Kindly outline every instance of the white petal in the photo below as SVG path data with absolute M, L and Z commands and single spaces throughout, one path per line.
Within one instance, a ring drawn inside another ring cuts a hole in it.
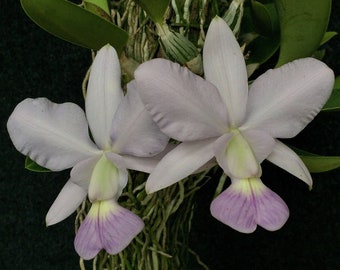
M 85 198 L 87 194 L 86 190 L 69 180 L 65 185 L 50 208 L 47 214 L 46 219 L 46 225 L 48 226 L 53 225 L 65 219 L 75 211 Z
M 229 119 L 230 125 L 239 126 L 245 117 L 248 92 L 248 83 L 246 66 L 242 52 L 233 33 L 223 19 L 215 17 L 212 21 L 209 27 L 206 38 L 203 51 L 203 59 L 205 78 L 216 86 L 220 93 L 228 109 Z
M 200 141 L 192 142 L 187 142 L 179 144 L 176 148 L 168 153 L 159 163 L 150 175 L 147 181 L 146 186 L 146 191 L 150 193 L 154 192 L 169 186 L 177 182 L 193 173 L 198 169 L 209 161 L 214 155 L 213 144 L 216 138 L 212 139 L 208 139 Z
M 135 81 L 132 82 L 127 85 L 127 94 L 123 99 L 115 115 L 113 120 L 111 133 L 112 147 L 116 153 L 140 157 L 148 157 L 156 155 L 164 149 L 167 144 L 169 138 L 163 133 L 152 119 L 150 114 L 146 109 L 140 98 L 136 89 Z
M 93 137 L 96 143 L 103 149 L 109 148 L 110 144 L 110 133 L 113 117 L 123 97 L 123 93 L 121 87 L 121 74 L 119 60 L 115 49 L 109 45 L 106 45 L 98 51 L 98 52 L 91 67 L 91 71 L 88 84 L 86 100 L 86 114 Z
M 95 156 L 90 158 L 82 161 L 75 165 L 72 169 L 70 174 L 71 176 L 71 181 L 79 186 L 81 186 L 84 190 L 88 190 L 92 174 L 94 168 L 101 156 L 102 155 L 97 155 Z
M 249 93 L 247 116 L 247 122 L 243 125 L 247 128 L 263 129 L 275 138 L 288 138 L 293 137 L 297 134 L 311 121 L 324 105 L 331 93 L 334 81 L 334 75 L 332 70 L 327 67 L 324 63 L 312 58 L 306 58 L 293 61 L 279 68 L 268 71 L 254 81 L 250 88 Z
M 245 138 L 249 144 L 258 162 L 261 163 L 265 159 L 272 153 L 275 143 L 275 141 L 271 136 L 266 133 L 262 131 L 256 130 L 245 130 L 247 131 L 242 131 L 242 134 Z
M 215 86 L 204 80 L 187 69 L 173 62 L 163 59 L 154 59 L 140 65 L 135 74 L 138 89 L 141 98 L 147 109 L 151 114 L 154 120 L 165 134 L 179 141 L 184 141 L 199 140 L 218 136 L 227 128 L 227 115 L 226 108 Z
M 17 150 L 29 157 L 40 165 L 55 171 L 62 170 L 73 166 L 80 161 L 89 157 L 98 152 L 97 148 L 90 139 L 88 133 L 88 127 L 84 113 L 80 107 L 75 104 L 71 103 L 56 104 L 45 98 L 39 98 L 35 99 L 26 99 L 17 105 L 14 111 L 9 118 L 7 126 L 10 137 Z
M 312 178 L 307 168 L 303 162 L 297 154 L 292 150 L 288 147 L 279 141 L 277 139 L 273 151 L 267 158 L 267 160 L 273 163 L 279 167 L 283 169 L 300 179 L 307 184 L 311 188 L 313 183 L 312 182 Z
M 126 168 L 143 172 L 150 173 L 151 173 L 156 166 L 165 155 L 176 147 L 172 144 L 168 144 L 168 146 L 160 153 L 155 156 L 151 157 L 137 157 L 126 155 L 122 155 L 121 157 L 123 158 Z M 111 153 L 107 153 L 106 156 L 107 154 L 108 159 L 110 159 Z M 110 161 L 114 162 L 113 160 Z

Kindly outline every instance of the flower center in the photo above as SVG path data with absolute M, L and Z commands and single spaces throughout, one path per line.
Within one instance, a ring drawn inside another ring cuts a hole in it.
M 118 168 L 106 158 L 105 154 L 103 154 L 96 164 L 92 172 L 89 188 L 89 199 L 93 202 L 99 200 L 105 200 L 115 198 L 119 191 L 119 179 L 120 177 Z
M 261 168 L 251 147 L 247 140 L 243 136 L 241 132 L 237 128 L 232 130 L 233 135 L 226 148 L 225 156 L 230 172 L 231 176 L 237 178 L 242 178 L 259 177 L 261 174 Z

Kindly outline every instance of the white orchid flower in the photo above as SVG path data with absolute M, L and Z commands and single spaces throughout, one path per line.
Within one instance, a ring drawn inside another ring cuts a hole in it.
M 212 215 L 222 222 L 241 232 L 250 233 L 259 225 L 268 230 L 276 230 L 283 226 L 289 215 L 288 208 L 282 199 L 263 184 L 261 180 L 261 163 L 265 158 L 312 186 L 311 176 L 301 159 L 290 149 L 275 138 L 291 138 L 298 134 L 318 113 L 330 95 L 334 81 L 334 74 L 324 63 L 312 58 L 308 58 L 294 61 L 279 68 L 268 71 L 254 81 L 248 90 L 246 66 L 241 50 L 232 32 L 223 20 L 217 17 L 212 21 L 207 33 L 203 54 L 205 80 L 179 65 L 164 59 L 155 59 L 142 64 L 135 72 L 137 86 L 142 100 L 161 130 L 166 134 L 182 143 L 164 157 L 149 176 L 146 186 L 147 192 L 151 193 L 166 187 L 189 175 L 215 157 L 219 165 L 232 180 L 231 186 L 216 198 L 211 205 Z
M 58 171 L 71 168 L 71 176 L 51 207 L 46 217 L 46 225 L 52 225 L 64 219 L 74 212 L 88 194 L 93 207 L 80 227 L 75 240 L 75 247 L 81 257 L 91 259 L 103 248 L 111 254 L 117 253 L 127 246 L 132 239 L 141 231 L 144 225 L 140 218 L 128 210 L 118 205 L 117 200 L 127 183 L 128 177 L 127 169 L 133 169 L 149 173 L 159 160 L 158 154 L 167 146 L 168 137 L 161 132 L 146 110 L 132 84 L 129 87 L 128 93 L 124 96 L 121 86 L 121 74 L 119 62 L 116 51 L 110 46 L 106 44 L 98 53 L 91 68 L 85 105 L 86 109 L 86 115 L 80 107 L 72 103 L 56 104 L 45 98 L 27 99 L 18 104 L 7 123 L 9 135 L 18 151 L 28 156 L 38 164 L 53 171 Z M 94 142 L 88 137 L 90 128 Z

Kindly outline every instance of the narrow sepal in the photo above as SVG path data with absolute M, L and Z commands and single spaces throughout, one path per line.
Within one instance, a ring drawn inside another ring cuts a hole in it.
M 86 114 L 93 137 L 98 146 L 102 149 L 109 148 L 111 143 L 110 138 L 110 133 L 113 117 L 123 97 L 123 92 L 121 88 L 121 73 L 119 61 L 117 54 L 114 48 L 109 45 L 107 45 L 99 50 L 92 64 L 88 85 L 85 105 L 86 109 Z
M 245 117 L 248 92 L 247 74 L 245 62 L 241 49 L 233 33 L 223 19 L 216 16 L 211 22 L 207 34 L 203 50 L 203 61 L 205 77 L 207 80 L 216 86 L 228 110 L 229 121 L 231 125 L 240 125 Z
M 311 189 L 313 184 L 312 178 L 308 169 L 304 163 L 298 155 L 291 149 L 279 141 L 277 139 L 274 148 L 271 154 L 266 159 L 281 168 L 305 182 Z
M 46 226 L 53 225 L 63 220 L 73 213 L 85 198 L 87 194 L 87 190 L 83 188 L 69 180 L 64 186 L 50 208 L 46 216 Z

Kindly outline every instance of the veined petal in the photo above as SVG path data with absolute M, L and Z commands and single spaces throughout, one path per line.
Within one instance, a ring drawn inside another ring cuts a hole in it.
M 142 230 L 144 226 L 142 219 L 130 211 L 116 204 L 114 205 L 115 209 L 110 211 L 111 213 L 105 213 L 102 205 L 101 210 L 102 219 L 104 219 L 101 230 L 102 232 L 102 241 L 104 249 L 110 254 L 117 254 L 130 244 L 130 243 Z M 105 203 L 107 204 L 112 203 L 112 201 Z M 107 205 L 106 208 L 112 207 Z M 105 211 L 109 212 L 109 210 Z
M 85 198 L 87 194 L 87 190 L 86 190 L 69 180 L 68 180 L 63 188 L 50 208 L 46 216 L 46 225 L 48 226 L 53 225 L 63 220 L 73 213 L 79 206 Z
M 235 131 L 235 133 L 228 133 L 220 137 L 214 144 L 214 151 L 217 162 L 227 175 L 233 178 L 238 178 L 259 177 L 262 171 L 259 163 L 250 145 L 239 131 Z
M 111 133 L 112 147 L 116 153 L 140 157 L 148 157 L 156 155 L 164 149 L 167 144 L 169 138 L 163 133 L 152 119 L 150 114 L 146 109 L 140 98 L 136 88 L 135 80 L 127 85 L 127 93 L 117 110 L 117 111 L 113 120 Z
M 223 19 L 216 17 L 211 22 L 207 34 L 203 50 L 203 61 L 205 76 L 205 78 L 216 86 L 228 110 L 229 120 L 230 124 L 234 126 L 239 126 L 245 118 L 248 90 L 248 80 L 246 67 L 244 57 L 233 33 Z
M 126 168 L 120 168 L 116 165 L 117 162 L 113 163 L 103 154 L 101 158 L 98 161 L 93 169 L 90 182 L 89 187 L 88 195 L 91 202 L 106 200 L 111 199 L 117 199 L 121 195 L 122 189 L 126 186 L 128 178 L 128 173 Z M 110 153 L 111 159 L 114 159 L 120 163 L 122 159 L 117 154 L 115 158 L 113 153 Z
M 230 187 L 229 187 L 214 199 L 211 204 L 210 209 L 212 216 L 221 222 L 240 232 L 245 233 L 250 233 L 254 232 L 257 226 L 255 218 L 256 213 L 252 198 L 252 194 L 251 190 L 250 185 L 246 182 L 240 180 L 232 183 Z
M 202 166 L 206 164 L 209 160 L 213 158 L 214 154 L 213 148 L 213 144 L 216 138 L 212 139 L 208 139 L 200 141 L 192 142 L 185 142 L 180 144 L 166 155 L 163 158 L 158 164 L 152 172 L 149 177 L 146 184 L 146 191 L 149 193 L 155 192 L 159 190 L 169 186 L 179 181 L 184 178 L 193 173 Z
M 109 254 L 113 255 L 118 253 L 128 246 L 135 236 L 141 232 L 144 226 L 143 220 L 130 211 L 120 206 L 113 200 L 109 200 L 107 201 L 99 201 L 93 204 L 87 216 L 81 225 L 77 233 L 74 244 L 75 244 L 75 248 L 79 256 L 87 260 L 94 258 L 101 249 L 105 249 Z
M 151 173 L 153 170 L 164 156 L 169 152 L 175 148 L 175 145 L 171 144 L 168 144 L 166 148 L 160 153 L 152 157 L 138 157 L 126 155 L 121 156 L 127 169 L 130 169 L 148 173 Z M 111 160 L 111 162 L 115 162 L 110 158 L 111 154 L 112 153 L 107 153 L 107 158 Z
M 286 222 L 289 216 L 289 210 L 287 206 L 283 200 L 274 192 L 265 186 L 260 179 L 250 179 L 249 182 L 252 191 L 254 203 L 256 211 L 256 223 L 260 226 L 270 231 L 274 231 L 280 229 Z
M 297 154 L 292 150 L 288 147 L 279 141 L 277 139 L 274 148 L 271 154 L 267 158 L 267 160 L 273 163 L 279 167 L 283 169 L 300 179 L 304 182 L 311 188 L 313 183 L 312 178 L 307 168 L 303 162 Z
M 254 231 L 258 225 L 268 230 L 272 231 L 280 229 L 288 219 L 289 213 L 288 207 L 280 197 L 264 185 L 260 179 L 256 178 L 251 178 L 247 179 L 233 179 L 230 187 L 223 192 L 215 199 L 213 201 L 210 208 L 212 214 L 216 219 L 238 231 L 245 233 L 250 233 Z
M 110 133 L 113 117 L 123 97 L 123 93 L 121 87 L 121 73 L 119 61 L 117 54 L 114 48 L 109 45 L 107 45 L 99 50 L 93 62 L 89 79 L 86 98 L 86 113 L 89 124 L 94 140 L 101 149 L 106 149 L 110 147 Z
M 279 68 L 268 71 L 254 81 L 249 90 L 247 117 L 244 127 L 248 129 L 250 128 L 261 129 L 269 133 L 275 138 L 289 138 L 293 137 L 297 134 L 311 121 L 324 105 L 331 93 L 334 82 L 334 76 L 333 71 L 320 61 L 312 58 L 306 58 L 293 61 Z
M 88 158 L 99 152 L 94 143 L 90 140 L 88 132 L 88 127 L 83 110 L 75 104 L 71 103 L 56 104 L 45 98 L 38 98 L 36 99 L 26 99 L 17 105 L 10 117 L 7 123 L 7 128 L 11 139 L 17 150 L 29 157 L 40 165 L 54 171 L 57 171 L 72 167 L 80 161 Z
M 137 89 L 143 102 L 155 121 L 163 132 L 174 139 L 181 141 L 185 141 L 200 140 L 218 136 L 224 132 L 227 127 L 227 114 L 226 107 L 221 98 L 215 86 L 194 74 L 186 68 L 165 59 L 154 59 L 141 64 L 138 68 L 135 73 L 137 85 Z

